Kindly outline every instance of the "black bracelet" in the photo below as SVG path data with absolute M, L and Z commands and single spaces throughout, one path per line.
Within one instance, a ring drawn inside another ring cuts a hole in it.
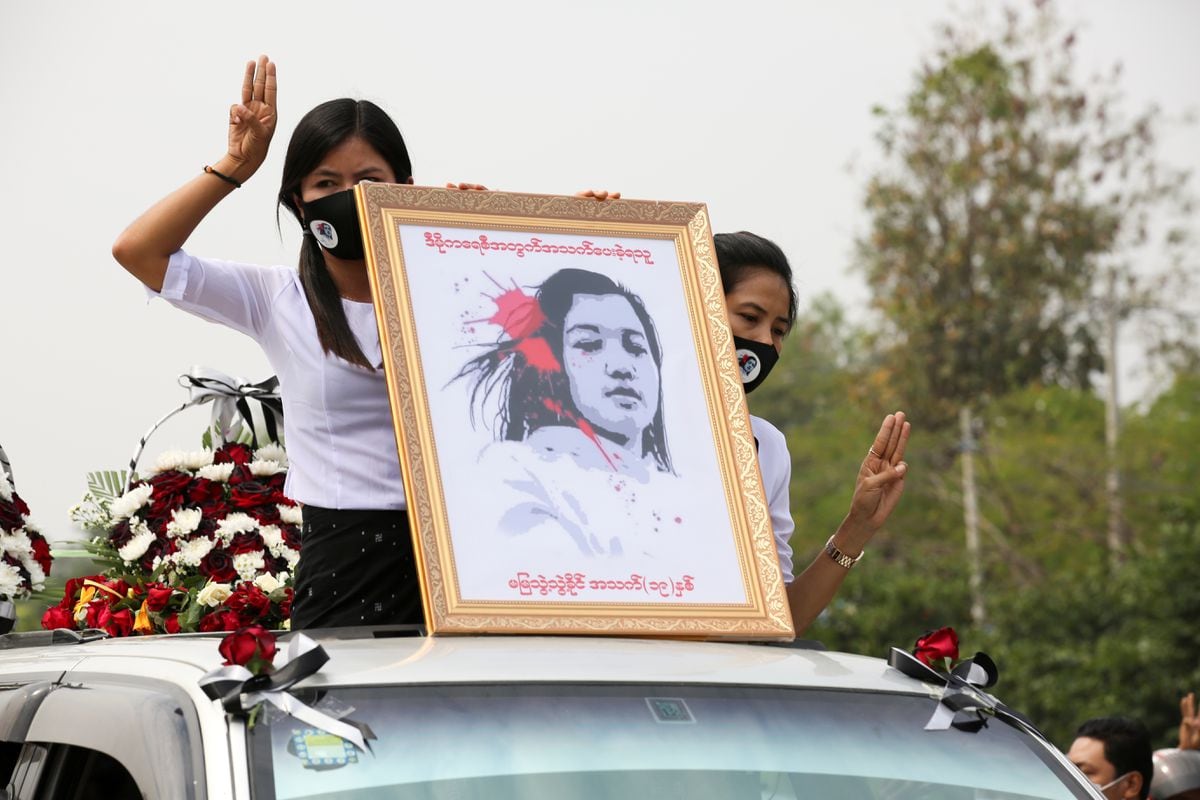
M 241 188 L 243 184 L 232 177 L 224 174 L 220 172 L 207 164 L 204 168 L 205 173 L 213 175 L 237 188 Z

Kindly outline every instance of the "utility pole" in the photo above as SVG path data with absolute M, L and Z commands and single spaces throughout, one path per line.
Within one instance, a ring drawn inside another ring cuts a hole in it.
M 974 465 L 974 453 L 977 449 L 973 429 L 973 415 L 965 404 L 960 410 L 964 523 L 965 527 L 968 564 L 969 585 L 971 600 L 971 620 L 977 625 L 982 625 L 987 617 L 983 596 L 983 580 L 979 528 L 979 516 Z

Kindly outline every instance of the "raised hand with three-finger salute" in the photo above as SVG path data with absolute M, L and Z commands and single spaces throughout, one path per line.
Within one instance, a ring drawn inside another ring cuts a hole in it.
M 229 114 L 228 149 L 227 157 L 232 163 L 229 176 L 240 183 L 253 175 L 265 160 L 277 124 L 277 88 L 276 65 L 263 55 L 256 61 L 247 61 L 241 91 L 241 102 L 231 106 Z

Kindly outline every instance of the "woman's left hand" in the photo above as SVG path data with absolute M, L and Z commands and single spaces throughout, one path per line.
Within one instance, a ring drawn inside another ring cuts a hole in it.
M 859 552 L 886 521 L 898 503 L 903 492 L 907 466 L 902 458 L 912 429 L 903 412 L 899 411 L 885 418 L 859 470 L 850 510 L 839 529 L 839 546 L 850 552 Z
M 445 188 L 469 191 L 487 191 L 487 187 L 479 184 L 467 183 L 460 183 L 448 182 Z

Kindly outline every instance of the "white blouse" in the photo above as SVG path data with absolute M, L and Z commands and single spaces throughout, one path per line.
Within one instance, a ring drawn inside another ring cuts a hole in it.
M 197 258 L 179 250 L 171 256 L 161 292 L 157 294 L 178 308 L 247 334 L 261 346 L 280 381 L 289 465 L 285 493 L 296 502 L 334 509 L 404 509 L 406 505 L 385 378 L 382 369 L 368 370 L 322 351 L 313 317 L 296 269 L 285 266 L 268 267 Z M 383 361 L 373 304 L 342 299 L 349 326 L 368 361 L 376 365 Z
M 758 458 L 775 538 L 778 557 L 785 583 L 790 584 L 793 579 L 793 551 L 790 545 L 790 539 L 794 531 L 794 523 L 790 510 L 789 488 L 791 472 L 790 456 L 783 433 L 764 419 L 750 415 L 752 432 L 758 443 Z

